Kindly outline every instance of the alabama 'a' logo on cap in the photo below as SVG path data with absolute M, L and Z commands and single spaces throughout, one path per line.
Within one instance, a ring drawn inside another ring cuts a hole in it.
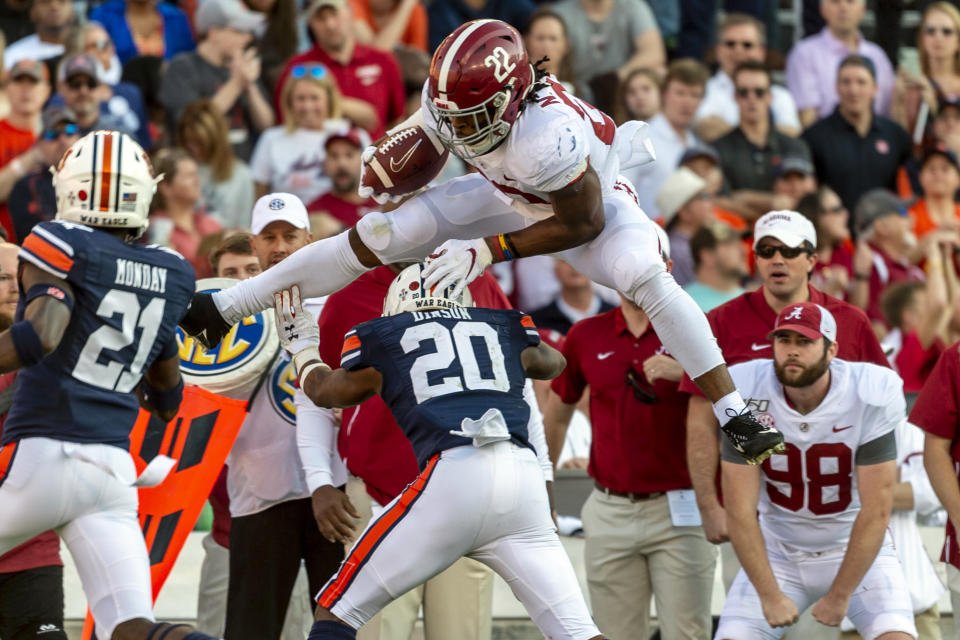
M 784 317 L 784 320 L 798 320 L 802 319 L 802 307 L 796 305 L 788 315 Z

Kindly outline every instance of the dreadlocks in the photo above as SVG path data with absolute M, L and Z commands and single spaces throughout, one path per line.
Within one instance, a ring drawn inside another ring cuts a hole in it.
M 545 79 L 549 74 L 542 66 L 550 59 L 544 56 L 533 64 L 534 74 L 534 80 L 529 89 L 525 97 L 521 106 L 521 110 L 527 103 L 534 103 L 537 101 L 535 97 L 539 90 L 548 87 Z

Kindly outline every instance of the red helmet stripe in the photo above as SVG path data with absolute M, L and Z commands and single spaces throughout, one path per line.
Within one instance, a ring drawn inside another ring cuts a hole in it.
M 457 60 L 459 51 L 462 46 L 470 35 L 475 31 L 486 24 L 498 21 L 491 19 L 483 19 L 474 22 L 464 29 L 461 32 L 451 45 L 444 56 L 439 72 L 438 83 L 438 91 L 441 95 L 442 100 L 446 98 L 447 88 L 447 80 L 451 66 Z
M 103 143 L 103 147 L 101 163 L 101 172 L 99 208 L 100 211 L 109 211 L 109 197 L 111 189 L 111 177 L 113 142 L 114 136 L 113 132 L 105 132 L 102 137 Z

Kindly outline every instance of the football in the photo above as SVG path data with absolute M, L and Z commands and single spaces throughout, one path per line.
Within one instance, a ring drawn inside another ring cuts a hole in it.
M 449 150 L 444 147 L 436 135 L 418 126 L 412 126 L 396 132 L 383 139 L 378 145 L 375 153 L 363 175 L 362 184 L 372 188 L 375 193 L 385 193 L 395 196 L 401 196 L 415 191 L 426 185 L 440 173 L 449 155 Z

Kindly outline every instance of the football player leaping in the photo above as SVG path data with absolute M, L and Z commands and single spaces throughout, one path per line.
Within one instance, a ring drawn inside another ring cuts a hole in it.
M 137 513 L 136 471 L 127 447 L 140 404 L 168 421 L 177 413 L 183 390 L 175 330 L 194 289 L 194 269 L 175 251 L 133 243 L 147 227 L 149 206 L 156 187 L 147 156 L 131 138 L 118 132 L 98 131 L 86 135 L 66 151 L 56 170 L 57 221 L 38 224 L 24 241 L 19 254 L 21 297 L 14 324 L 0 335 L 0 372 L 19 370 L 17 387 L 4 428 L 0 457 L 0 554 L 45 530 L 56 529 L 73 556 L 100 640 L 211 640 L 186 626 L 154 622 L 149 560 Z
M 562 355 L 541 341 L 532 320 L 518 311 L 473 308 L 468 288 L 428 289 L 420 265 L 416 264 L 402 271 L 391 285 L 384 301 L 383 317 L 359 325 L 345 335 L 341 367 L 334 372 L 320 361 L 318 324 L 302 309 L 297 286 L 276 295 L 275 316 L 283 346 L 292 354 L 301 388 L 314 403 L 327 407 L 355 406 L 378 392 L 412 444 L 422 472 L 361 534 L 335 576 L 321 589 L 311 640 L 354 640 L 356 630 L 393 599 L 434 576 L 464 555 L 487 564 L 505 579 L 546 638 L 558 640 L 588 640 L 602 638 L 592 622 L 571 565 L 555 531 L 543 477 L 527 431 L 530 409 L 523 396 L 525 377 L 551 379 L 566 365 Z
M 782 446 L 782 434 L 755 421 L 734 386 L 702 312 L 666 271 L 660 258 L 654 225 L 639 207 L 632 185 L 618 174 L 621 169 L 653 159 L 643 123 L 634 121 L 617 128 L 609 116 L 567 93 L 557 81 L 531 65 L 518 31 L 500 20 L 478 20 L 464 24 L 445 39 L 435 53 L 419 111 L 401 127 L 419 124 L 435 134 L 456 154 L 479 170 L 413 197 L 390 213 L 368 213 L 353 229 L 305 248 L 268 272 L 212 295 L 197 294 L 181 326 L 210 347 L 220 341 L 232 324 L 273 304 L 273 292 L 297 283 L 306 298 L 332 293 L 373 266 L 438 256 L 426 267 L 427 286 L 462 288 L 493 262 L 540 254 L 555 254 L 595 281 L 619 290 L 645 310 L 662 341 L 714 404 L 714 412 L 735 449 L 754 465 Z
M 731 539 L 742 566 L 727 595 L 716 637 L 720 640 L 778 639 L 810 604 L 816 621 L 836 628 L 847 614 L 865 640 L 905 640 L 916 636 L 910 592 L 887 531 L 896 479 L 896 446 L 894 429 L 906 419 L 901 380 L 891 369 L 868 363 L 856 363 L 837 360 L 837 323 L 829 311 L 813 302 L 787 306 L 779 316 L 772 334 L 774 359 L 745 362 L 731 367 L 731 374 L 754 408 L 779 427 L 786 437 L 786 455 L 770 457 L 760 468 L 748 467 L 727 446 L 723 458 L 723 489 Z

